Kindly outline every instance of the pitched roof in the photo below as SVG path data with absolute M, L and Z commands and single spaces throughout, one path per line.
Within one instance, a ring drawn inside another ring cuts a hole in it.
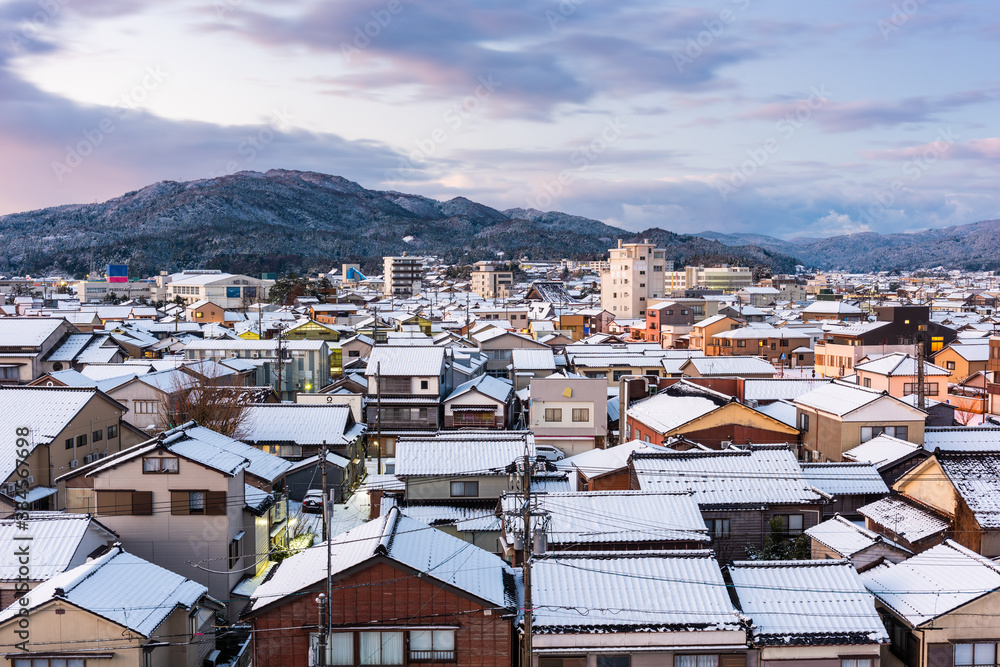
M 441 581 L 495 606 L 510 607 L 516 603 L 513 587 L 513 570 L 497 556 L 478 547 L 403 515 L 394 507 L 386 515 L 333 538 L 331 546 L 334 555 L 331 571 L 335 574 L 378 556 L 384 556 L 420 572 L 422 576 Z M 254 611 L 324 580 L 328 569 L 325 542 L 307 549 L 283 561 L 274 572 L 273 576 L 255 591 L 251 604 Z
M 1000 453 L 964 453 L 955 452 L 935 454 L 937 461 L 983 530 L 1000 530 Z
M 829 382 L 823 379 L 777 378 L 748 378 L 743 381 L 743 400 L 748 401 L 754 400 L 763 401 L 791 400 Z
M 710 357 L 692 357 L 681 366 L 681 370 L 686 372 L 689 367 L 693 367 L 701 376 L 721 376 L 774 375 L 776 369 L 770 362 L 751 356 L 732 356 L 728 357 L 712 356 Z
M 740 630 L 739 616 L 729 597 L 720 568 L 711 551 L 579 552 L 554 552 L 536 557 L 532 570 L 533 628 L 536 633 L 668 631 Z
M 111 542 L 117 535 L 89 515 L 60 512 L 30 512 L 27 519 L 27 530 L 20 527 L 15 519 L 0 519 L 0 546 L 3 550 L 0 554 L 0 581 L 12 581 L 18 578 L 20 565 L 17 546 L 25 536 L 30 536 L 31 566 L 28 576 L 30 580 L 45 581 L 77 564 L 83 563 L 97 544 L 84 541 L 90 530 Z
M 889 377 L 903 376 L 908 377 L 916 377 L 918 371 L 917 360 L 908 354 L 897 352 L 855 364 L 855 371 L 862 371 Z M 929 362 L 924 361 L 924 376 L 948 376 L 950 372 Z
M 833 496 L 856 495 L 889 494 L 889 489 L 876 468 L 872 464 L 864 462 L 828 462 L 824 463 L 802 463 L 801 466 L 806 480 L 814 487 Z
M 773 504 L 823 503 L 827 497 L 811 487 L 805 479 L 794 453 L 788 446 L 767 445 L 719 451 L 699 451 L 648 453 L 638 452 L 632 453 L 631 462 L 642 490 L 667 492 L 688 491 L 692 493 L 700 506 L 761 506 Z
M 457 386 L 454 390 L 445 400 L 450 401 L 455 399 L 464 394 L 474 390 L 479 392 L 495 400 L 502 402 L 507 402 L 510 398 L 513 391 L 513 387 L 510 382 L 502 378 L 497 378 L 486 375 L 481 375 Z
M 923 450 L 920 445 L 896 438 L 883 433 L 843 453 L 843 458 L 852 461 L 872 463 L 880 470 L 888 468 L 901 461 Z
M 324 442 L 330 446 L 343 446 L 349 444 L 365 431 L 365 425 L 353 423 L 350 406 L 343 404 L 254 404 L 247 407 L 245 417 L 236 434 L 242 440 L 254 443 L 294 443 L 300 445 L 320 445 Z
M 888 643 L 889 638 L 874 605 L 872 596 L 866 589 L 854 568 L 848 560 L 807 560 L 803 561 L 738 561 L 728 567 L 743 613 L 752 618 L 754 643 L 763 645 L 818 644 L 865 644 Z
M 64 320 L 57 318 L 49 318 L 37 317 L 25 318 L 5 317 L 0 319 L 0 347 L 39 347 L 61 326 L 66 326 Z
M 861 574 L 863 583 L 880 601 L 914 627 L 919 626 L 942 616 L 986 594 L 1000 590 L 1000 566 L 949 539 L 944 542 L 896 565 L 886 564 Z
M 554 371 L 556 368 L 555 359 L 551 350 L 537 349 L 514 349 L 512 352 L 512 365 L 515 370 L 545 370 Z
M 124 551 L 119 547 L 98 558 L 58 575 L 39 585 L 31 591 L 28 609 L 34 609 L 52 600 L 63 600 L 133 631 L 147 638 L 178 608 L 189 609 L 207 593 L 207 587 Z M 21 605 L 15 602 L 0 614 L 0 624 L 15 617 Z
M 401 376 L 439 376 L 444 366 L 445 361 L 445 349 L 437 346 L 376 346 L 371 351 L 365 372 L 365 376 L 374 376 L 377 372 L 386 377 Z
M 809 537 L 844 557 L 850 557 L 876 544 L 885 543 L 907 554 L 912 552 L 874 532 L 858 525 L 837 514 L 833 518 L 808 528 L 805 532 Z
M 525 455 L 534 456 L 534 437 L 524 432 L 507 432 L 487 431 L 479 432 L 459 431 L 457 432 L 439 433 L 428 437 L 406 436 L 399 437 L 396 442 L 395 473 L 398 477 L 417 476 L 471 476 L 506 475 L 509 467 Z
M 940 451 L 995 452 L 1000 451 L 1000 427 L 992 426 L 968 426 L 964 427 L 926 427 L 925 433 L 924 449 L 930 452 Z
M 794 399 L 795 404 L 810 407 L 839 416 L 844 416 L 876 401 L 884 397 L 889 397 L 886 393 L 835 380 L 818 387 L 813 390 Z
M 948 521 L 935 514 L 897 496 L 891 496 L 858 508 L 858 513 L 890 531 L 907 542 L 914 543 L 932 536 L 944 533 L 949 527 Z

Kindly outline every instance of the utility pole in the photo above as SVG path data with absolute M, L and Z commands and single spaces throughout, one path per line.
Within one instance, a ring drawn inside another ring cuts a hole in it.
M 531 511 L 531 463 L 529 454 L 526 452 L 524 456 L 523 475 L 524 501 L 524 516 L 523 559 L 525 593 L 524 598 L 524 655 L 522 663 L 525 667 L 530 667 L 532 663 L 532 602 L 531 579 L 531 565 L 530 561 L 532 554 Z
M 377 442 L 376 440 L 377 450 L 377 467 L 376 474 L 382 474 L 381 457 L 381 447 L 382 443 L 381 430 L 382 406 L 381 405 L 381 385 L 380 362 L 377 362 L 376 369 L 376 410 Z
M 326 624 L 320 632 L 325 636 L 330 636 L 332 628 L 332 523 L 334 508 L 333 498 L 328 498 L 327 475 L 327 445 L 324 439 L 322 449 L 322 458 L 321 462 L 323 474 L 324 522 L 324 533 L 326 537 L 326 584 L 327 588 L 326 595 Z M 323 665 L 328 664 L 323 661 Z
M 329 531 L 328 500 L 327 495 L 328 491 L 327 480 L 327 449 L 326 442 L 324 439 L 320 452 L 319 464 L 321 467 L 321 481 L 323 497 L 323 513 L 322 511 L 323 527 L 322 536 L 329 546 Z
M 316 664 L 323 666 L 327 665 L 327 635 L 326 631 L 327 623 L 326 617 L 327 597 L 324 593 L 320 593 L 316 599 L 319 615 L 319 621 L 318 625 L 319 635 L 318 649 L 319 655 L 317 658 Z
M 916 355 L 917 371 L 917 408 L 921 410 L 926 410 L 925 386 L 924 363 L 924 345 L 922 332 L 926 329 L 926 325 L 918 325 L 918 331 L 916 335 L 917 345 Z

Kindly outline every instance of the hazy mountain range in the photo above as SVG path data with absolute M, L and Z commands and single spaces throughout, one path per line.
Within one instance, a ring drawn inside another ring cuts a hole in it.
M 327 270 L 346 261 L 361 263 L 368 270 L 380 271 L 381 256 L 403 253 L 437 255 L 452 263 L 489 259 L 601 258 L 621 238 L 627 242 L 647 238 L 665 248 L 676 263 L 735 263 L 752 266 L 758 274 L 793 271 L 796 264 L 854 270 L 930 267 L 1000 268 L 1000 221 L 981 222 L 961 227 L 902 235 L 861 234 L 823 239 L 782 240 L 760 235 L 728 235 L 709 232 L 685 236 L 656 228 L 634 233 L 575 215 L 526 209 L 497 210 L 461 197 L 442 202 L 413 194 L 369 190 L 344 178 L 310 172 L 272 170 L 265 173 L 241 172 L 223 177 L 187 182 L 160 182 L 102 203 L 61 206 L 0 217 L 0 274 L 69 274 L 79 277 L 108 263 L 129 263 L 131 276 L 191 268 L 213 268 L 245 273 Z

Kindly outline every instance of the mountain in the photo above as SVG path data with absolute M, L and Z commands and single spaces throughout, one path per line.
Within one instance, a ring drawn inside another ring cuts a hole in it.
M 343 262 L 359 262 L 368 270 L 381 271 L 381 257 L 403 253 L 437 255 L 452 263 L 496 258 L 499 251 L 508 259 L 600 258 L 621 238 L 627 242 L 647 237 L 664 246 L 675 262 L 727 262 L 753 266 L 757 273 L 793 271 L 795 258 L 753 245 L 728 246 L 717 241 L 652 229 L 635 234 L 583 217 L 525 209 L 497 210 L 462 197 L 443 202 L 413 194 L 369 190 L 344 178 L 310 172 L 272 170 L 265 173 L 245 172 L 192 182 L 160 182 L 103 203 L 64 206 L 0 216 L 0 244 L 6 251 L 0 258 L 0 273 L 43 274 L 67 273 L 76 276 L 109 263 L 127 263 L 133 276 L 190 268 L 207 268 L 246 273 L 326 270 Z
M 800 259 L 803 264 L 823 269 L 841 269 L 855 272 L 904 270 L 942 266 L 948 269 L 977 270 L 1000 270 L 1000 220 L 986 220 L 965 225 L 908 233 L 882 234 L 870 232 L 822 238 L 798 238 L 783 240 L 757 234 L 727 234 L 716 232 L 698 232 L 695 236 L 718 241 L 727 245 L 742 247 L 751 244 L 774 252 L 792 255 Z

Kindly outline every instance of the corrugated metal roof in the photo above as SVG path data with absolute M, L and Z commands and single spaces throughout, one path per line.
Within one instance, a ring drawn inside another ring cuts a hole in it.
M 925 432 L 924 449 L 930 452 L 934 452 L 939 449 L 946 452 L 950 451 L 985 452 L 1000 452 L 1000 427 L 986 426 L 977 426 L 975 427 L 926 427 Z
M 764 401 L 791 400 L 823 385 L 828 384 L 830 380 L 818 379 L 807 379 L 791 378 L 769 379 L 747 378 L 743 384 L 743 397 L 745 401 L 755 400 Z
M 843 458 L 852 461 L 873 463 L 879 470 L 887 468 L 921 450 L 922 446 L 884 434 L 881 434 L 843 453 Z
M 699 506 L 717 506 L 817 503 L 825 499 L 805 479 L 798 461 L 791 449 L 783 446 L 755 446 L 745 450 L 668 452 L 654 453 L 634 452 L 631 460 L 642 490 L 670 492 L 692 492 Z
M 330 446 L 345 446 L 355 439 L 357 433 L 351 426 L 351 414 L 349 405 L 268 404 L 250 405 L 237 433 L 239 439 L 255 443 L 271 443 L 290 442 L 300 445 L 321 445 L 324 441 Z
M 111 531 L 96 523 L 90 515 L 59 512 L 31 512 L 26 521 L 27 529 L 20 529 L 14 519 L 0 519 L 0 581 L 13 581 L 18 579 L 20 563 L 18 553 L 18 545 L 24 543 L 25 536 L 31 536 L 30 549 L 31 554 L 29 580 L 44 581 L 74 566 L 84 562 L 89 553 L 79 553 L 80 545 L 89 531 L 97 532 L 102 540 L 112 540 L 116 537 Z
M 71 362 L 91 341 L 95 334 L 85 333 L 80 334 L 71 334 L 57 347 L 47 356 L 46 361 L 51 362 Z
M 33 609 L 54 599 L 63 599 L 76 606 L 112 621 L 145 637 L 150 637 L 156 629 L 177 608 L 190 609 L 207 591 L 207 587 L 119 549 L 113 549 L 107 554 L 54 577 L 31 590 L 29 609 Z M 12 605 L 0 613 L 0 623 L 13 618 L 20 605 Z
M 514 349 L 512 352 L 512 364 L 515 370 L 545 370 L 554 371 L 556 368 L 555 360 L 551 350 L 543 349 Z
M 387 377 L 400 376 L 427 376 L 436 377 L 440 375 L 444 367 L 445 349 L 437 346 L 418 347 L 406 346 L 395 347 L 391 346 L 376 346 L 371 350 L 365 372 L 365 376 L 373 376 L 378 372 Z
M 944 615 L 967 603 L 988 593 L 1000 590 L 1000 566 L 950 540 L 895 565 L 885 564 L 860 575 L 866 587 L 884 604 L 897 613 L 913 626 L 918 626 Z
M 770 362 L 751 356 L 738 356 L 722 357 L 714 356 L 712 357 L 693 357 L 683 366 L 682 370 L 692 367 L 702 376 L 721 376 L 774 375 L 776 369 Z
M 902 539 L 912 543 L 943 532 L 948 529 L 950 523 L 936 515 L 908 503 L 900 498 L 895 496 L 881 499 L 875 502 L 858 508 L 859 514 L 884 527 Z
M 501 378 L 497 378 L 486 375 L 480 375 L 473 379 L 459 385 L 455 389 L 445 400 L 450 401 L 474 389 L 493 399 L 502 402 L 506 402 L 510 398 L 513 391 L 513 387 L 509 381 Z
M 729 598 L 719 565 L 710 551 L 655 552 L 557 552 L 536 558 L 532 570 L 533 629 L 540 634 L 572 631 L 589 632 L 739 630 L 738 613 Z
M 848 560 L 815 560 L 811 561 L 738 561 L 728 567 L 743 613 L 752 618 L 755 643 L 777 645 L 801 643 L 818 644 L 865 644 L 888 643 L 889 638 L 874 605 L 873 597 L 865 588 L 857 572 Z
M 889 489 L 876 468 L 872 464 L 864 462 L 829 462 L 825 463 L 805 463 L 801 464 L 806 481 L 817 489 L 834 496 L 853 495 L 889 494 Z
M 713 411 L 720 407 L 716 402 L 708 398 L 699 396 L 672 396 L 665 393 L 660 393 L 633 404 L 627 411 L 627 416 L 644 424 L 658 432 L 664 434 L 678 427 Z
M 855 364 L 855 371 L 861 371 L 891 377 L 901 376 L 908 377 L 917 375 L 917 360 L 908 354 L 904 354 L 896 352 L 867 361 Z M 924 361 L 924 376 L 948 376 L 950 372 L 929 362 Z
M 507 467 L 519 460 L 527 453 L 534 457 L 534 437 L 513 432 L 456 432 L 452 434 L 437 434 L 428 438 L 412 437 L 400 437 L 396 443 L 396 461 L 395 474 L 400 477 L 414 476 L 505 475 Z
M 809 528 L 805 531 L 806 535 L 844 557 L 849 557 L 876 544 L 885 543 L 909 555 L 910 551 L 874 532 L 858 525 L 839 515 L 831 519 L 818 524 Z
M 534 508 L 547 515 L 546 533 L 549 544 L 564 546 L 594 543 L 632 543 L 668 541 L 709 542 L 708 531 L 699 508 L 691 495 L 684 493 L 653 493 L 638 491 L 605 491 L 584 493 L 551 493 L 537 496 Z M 504 513 L 505 529 L 508 534 L 524 532 L 519 510 L 524 501 L 521 494 L 502 496 L 501 503 Z
M 878 391 L 836 381 L 832 381 L 794 399 L 795 403 L 834 414 L 839 416 L 843 416 L 875 401 L 886 395 Z
M 403 515 L 393 508 L 388 514 L 333 538 L 331 549 L 333 553 L 332 572 L 336 574 L 380 554 L 420 571 L 426 576 L 452 585 L 496 606 L 509 607 L 514 603 L 506 582 L 512 579 L 513 573 L 507 564 L 497 556 L 460 539 Z M 326 579 L 326 552 L 325 541 L 287 559 L 281 563 L 270 580 L 261 585 L 254 594 L 251 608 L 255 610 Z
M 0 347 L 12 346 L 17 347 L 37 347 L 42 345 L 60 326 L 65 324 L 62 319 L 50 318 L 20 318 L 6 317 L 0 319 Z

